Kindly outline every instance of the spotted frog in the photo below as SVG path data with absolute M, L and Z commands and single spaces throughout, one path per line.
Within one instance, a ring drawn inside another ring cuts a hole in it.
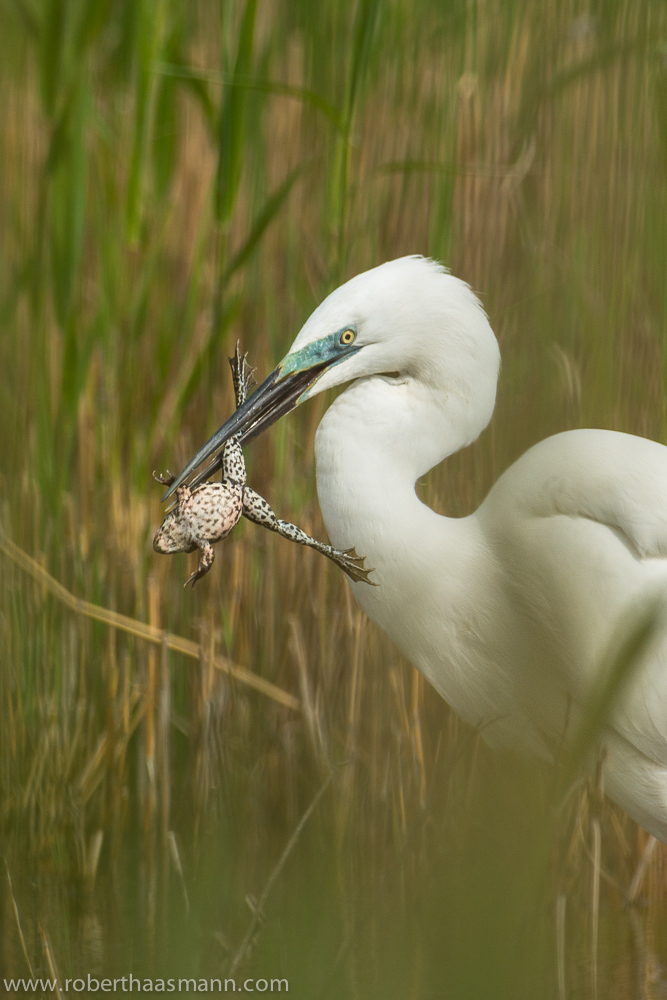
M 235 437 L 225 443 L 222 453 L 222 482 L 204 482 L 193 489 L 184 484 L 176 490 L 176 505 L 166 515 L 154 538 L 153 549 L 160 554 L 200 551 L 199 565 L 185 583 L 193 585 L 210 570 L 215 558 L 212 545 L 229 535 L 242 516 L 297 543 L 313 548 L 333 561 L 354 581 L 372 584 L 368 577 L 372 570 L 364 567 L 364 558 L 357 555 L 354 548 L 342 551 L 314 539 L 295 525 L 277 518 L 267 501 L 248 486 L 244 458 L 239 438 Z M 253 371 L 237 345 L 235 356 L 230 361 L 237 409 L 245 402 Z M 168 471 L 164 476 L 152 473 L 158 483 L 170 486 L 176 477 Z

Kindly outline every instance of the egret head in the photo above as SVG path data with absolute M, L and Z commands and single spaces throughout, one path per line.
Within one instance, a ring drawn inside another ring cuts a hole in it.
M 442 394 L 454 394 L 463 399 L 482 393 L 490 416 L 493 406 L 499 363 L 499 348 L 479 301 L 466 283 L 450 275 L 444 267 L 427 258 L 412 256 L 390 261 L 355 277 L 331 293 L 306 321 L 285 358 L 240 408 L 223 425 L 198 452 L 169 489 L 168 496 L 231 437 L 239 433 L 244 444 L 301 403 L 325 389 L 373 374 L 415 380 Z

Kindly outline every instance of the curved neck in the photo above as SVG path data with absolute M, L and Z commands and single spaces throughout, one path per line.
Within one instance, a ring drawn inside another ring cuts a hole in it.
M 474 633 L 475 608 L 471 607 L 470 594 L 488 594 L 492 605 L 499 590 L 492 582 L 495 560 L 483 557 L 485 542 L 477 517 L 451 518 L 438 515 L 418 499 L 414 487 L 416 479 L 441 460 L 477 438 L 492 412 L 493 394 L 485 412 L 478 404 L 474 412 L 464 397 L 430 390 L 409 381 L 402 386 L 380 376 L 354 383 L 327 411 L 316 434 L 317 487 L 322 514 L 332 545 L 344 549 L 354 547 L 374 572 L 370 578 L 377 586 L 352 583 L 356 600 L 413 664 L 424 673 L 461 716 L 473 724 L 497 711 L 497 705 L 478 695 L 484 684 L 474 658 L 468 660 L 469 670 L 461 669 L 461 663 L 452 661 L 448 670 L 442 666 L 451 648 L 465 661 L 467 655 L 456 635 Z M 498 621 L 507 620 L 505 607 L 498 611 Z
M 466 395 L 426 385 L 416 380 L 374 376 L 354 382 L 328 409 L 318 428 L 315 444 L 319 501 L 326 527 L 332 542 L 336 547 L 364 546 L 364 554 L 376 562 L 383 557 L 388 547 L 400 542 L 416 519 L 425 514 L 436 516 L 418 500 L 414 488 L 416 480 L 445 458 L 469 444 L 478 437 L 490 419 L 495 399 L 495 379 L 485 394 L 484 387 L 476 387 L 474 407 Z M 379 540 L 378 552 L 371 551 Z

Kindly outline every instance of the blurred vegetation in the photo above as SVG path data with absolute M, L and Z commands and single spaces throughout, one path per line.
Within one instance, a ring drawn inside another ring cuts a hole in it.
M 214 570 L 193 592 L 184 592 L 185 557 L 165 561 L 150 548 L 162 512 L 151 469 L 179 469 L 234 405 L 226 359 L 238 338 L 261 376 L 281 357 L 312 308 L 341 280 L 382 261 L 415 251 L 440 258 L 482 295 L 505 358 L 497 412 L 482 440 L 429 476 L 419 490 L 436 509 L 458 516 L 475 508 L 499 473 L 532 442 L 566 427 L 603 425 L 666 441 L 665 374 L 667 342 L 667 10 L 661 0 L 447 0 L 359 0 L 354 4 L 292 0 L 10 0 L 0 6 L 0 367 L 0 530 L 80 599 L 198 643 L 195 661 L 64 604 L 0 552 L 0 846 L 13 882 L 0 878 L 0 970 L 28 975 L 16 915 L 34 968 L 47 974 L 46 939 L 61 974 L 217 975 L 233 967 L 258 977 L 287 976 L 292 994 L 307 997 L 541 997 L 658 995 L 667 949 L 664 852 L 653 852 L 644 884 L 645 911 L 627 913 L 621 905 L 646 836 L 601 798 L 599 783 L 576 784 L 555 809 L 553 773 L 490 754 L 354 607 L 344 578 L 318 557 L 246 524 L 219 548 Z M 317 399 L 248 449 L 249 480 L 285 516 L 321 538 L 311 445 L 326 400 Z M 241 665 L 299 699 L 297 712 L 224 673 L 229 662 Z M 279 871 L 275 866 L 317 791 L 329 783 Z M 248 907 L 268 883 L 272 887 L 256 920 Z M 251 918 L 250 948 L 240 949 Z

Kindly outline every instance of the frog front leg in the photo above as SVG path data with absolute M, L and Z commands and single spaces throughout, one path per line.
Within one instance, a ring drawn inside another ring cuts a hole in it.
M 189 519 L 184 514 L 191 496 L 190 488 L 184 485 L 178 488 L 176 496 L 176 503 L 166 515 L 153 540 L 153 550 L 161 554 L 170 554 L 194 551 L 197 546 Z M 175 477 L 168 470 L 165 476 L 153 472 L 153 478 L 158 482 L 164 485 L 171 485 Z
M 267 501 L 253 490 L 246 486 L 244 491 L 243 514 L 246 518 L 275 532 L 284 537 L 297 543 L 314 549 L 334 562 L 355 582 L 365 582 L 372 586 L 377 585 L 368 578 L 373 571 L 364 567 L 365 557 L 359 556 L 354 548 L 344 551 L 338 550 L 328 544 L 317 541 L 295 525 L 291 523 L 277 518 Z
M 171 486 L 175 480 L 176 476 L 168 470 L 167 470 L 165 474 L 158 474 L 155 470 L 151 473 L 155 481 L 163 485 Z

